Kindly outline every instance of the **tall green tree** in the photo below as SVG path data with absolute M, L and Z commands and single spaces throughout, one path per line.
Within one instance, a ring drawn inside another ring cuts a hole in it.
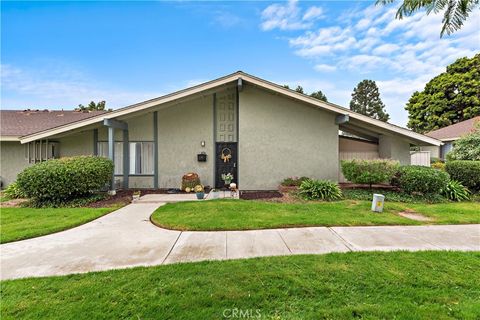
M 328 102 L 328 100 L 325 94 L 320 90 L 317 91 L 312 93 L 311 92 L 310 96 L 319 100 L 326 102 Z
M 442 23 L 443 23 L 440 35 L 442 37 L 445 33 L 449 35 L 461 28 L 463 24 L 468 18 L 471 12 L 479 8 L 480 0 L 404 0 L 397 11 L 396 16 L 397 19 L 401 19 L 406 16 L 410 16 L 420 10 L 425 10 L 427 15 L 431 13 L 437 14 L 443 11 L 443 18 Z M 376 4 L 385 5 L 394 2 L 396 0 L 377 0 Z
M 407 126 L 413 130 L 420 133 L 424 133 L 457 123 L 474 117 L 480 115 L 480 53 L 471 58 L 460 58 L 446 68 L 447 71 L 435 77 L 427 83 L 423 91 L 414 93 L 409 100 L 405 108 L 409 114 L 409 120 Z
M 86 106 L 79 104 L 78 108 L 75 109 L 77 110 L 84 111 L 88 110 L 89 111 L 101 111 L 105 110 L 106 104 L 106 102 L 105 101 L 101 101 L 97 103 L 96 103 L 93 101 L 92 101 Z
M 357 86 L 354 90 L 352 94 L 352 98 L 350 102 L 350 109 L 358 113 L 366 115 L 372 118 L 387 122 L 389 119 L 389 114 L 386 112 L 384 103 L 381 101 L 379 90 L 374 80 L 362 80 Z
M 302 86 L 298 85 L 295 90 L 295 91 L 299 93 L 304 94 L 304 90 Z

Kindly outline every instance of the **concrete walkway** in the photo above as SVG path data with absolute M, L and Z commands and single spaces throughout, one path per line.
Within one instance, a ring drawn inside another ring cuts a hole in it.
M 162 204 L 144 199 L 84 225 L 62 232 L 32 239 L 0 245 L 1 279 L 58 275 L 131 267 L 206 260 L 217 260 L 266 256 L 301 254 L 319 254 L 331 252 L 390 250 L 480 250 L 480 225 L 413 226 L 369 227 L 317 227 L 246 231 L 184 232 L 167 230 L 156 227 L 149 220 L 151 213 Z

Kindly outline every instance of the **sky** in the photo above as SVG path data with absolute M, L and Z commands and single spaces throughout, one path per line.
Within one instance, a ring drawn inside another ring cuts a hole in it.
M 1 109 L 71 109 L 91 101 L 106 100 L 108 108 L 114 109 L 156 97 L 240 70 L 279 84 L 301 85 L 307 93 L 322 90 L 331 102 L 348 108 L 353 88 L 363 79 L 375 80 L 392 122 L 404 126 L 409 118 L 404 106 L 413 92 L 422 89 L 431 78 L 445 71 L 446 66 L 461 57 L 471 57 L 480 51 L 480 10 L 476 10 L 461 30 L 453 35 L 440 38 L 442 16 L 420 12 L 401 20 L 395 20 L 396 5 L 376 6 L 374 2 L 356 1 L 220 2 L 156 1 L 128 2 L 124 1 L 86 2 L 21 2 L 1 1 Z

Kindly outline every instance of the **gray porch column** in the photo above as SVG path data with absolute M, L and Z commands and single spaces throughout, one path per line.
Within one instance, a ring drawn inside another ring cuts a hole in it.
M 153 188 L 156 189 L 158 188 L 158 113 L 156 110 L 153 114 L 153 129 L 154 149 L 154 177 Z
M 108 128 L 108 153 L 109 159 L 113 161 L 114 163 L 115 157 L 114 142 L 115 132 L 115 128 L 111 126 L 109 127 Z M 114 182 L 115 174 L 115 167 L 114 170 L 112 174 L 112 178 L 110 188 L 111 191 L 115 190 L 114 186 L 115 180 Z
M 128 190 L 129 186 L 129 136 L 128 130 L 123 129 L 123 188 Z

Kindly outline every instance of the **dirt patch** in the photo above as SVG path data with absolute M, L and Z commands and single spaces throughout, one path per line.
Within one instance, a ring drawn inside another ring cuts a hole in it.
M 435 220 L 431 218 L 423 215 L 419 213 L 413 211 L 405 210 L 407 211 L 400 212 L 397 214 L 405 218 L 417 221 L 428 222 L 428 221 L 432 221 Z
M 10 207 L 20 207 L 22 203 L 29 201 L 27 200 L 29 199 L 12 199 L 0 203 L 0 207 L 5 207 L 3 208 Z

